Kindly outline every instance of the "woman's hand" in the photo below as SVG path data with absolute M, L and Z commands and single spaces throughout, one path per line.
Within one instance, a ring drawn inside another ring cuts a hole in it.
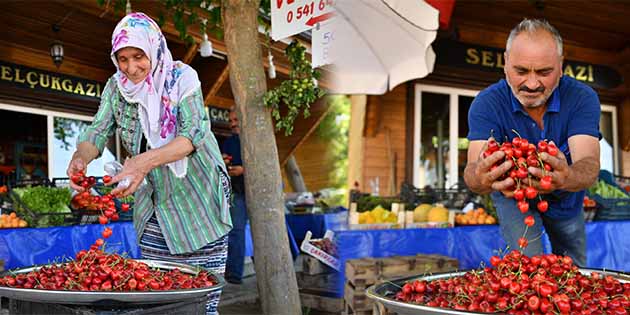
M 69 184 L 70 188 L 79 192 L 81 192 L 85 189 L 81 186 L 76 184 L 72 181 L 73 174 L 74 175 L 81 171 L 85 173 L 86 169 L 86 164 L 82 157 L 75 156 L 71 160 L 67 169 L 67 174 L 70 179 Z
M 230 176 L 234 177 L 243 175 L 244 171 L 244 169 L 242 166 L 238 165 L 236 166 L 228 166 L 228 172 Z
M 112 185 L 122 181 L 127 178 L 130 184 L 126 187 L 117 187 L 112 190 L 111 194 L 117 197 L 122 198 L 130 195 L 134 193 L 142 183 L 144 179 L 150 170 L 149 163 L 145 161 L 143 154 L 142 154 L 126 160 L 120 173 L 113 177 L 111 181 L 108 185 Z

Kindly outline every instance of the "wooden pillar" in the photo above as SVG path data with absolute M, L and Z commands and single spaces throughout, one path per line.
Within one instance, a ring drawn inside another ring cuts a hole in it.
M 628 61 L 630 57 L 630 48 L 627 48 L 619 54 L 619 60 L 622 64 L 620 71 L 625 85 L 626 95 L 622 102 L 618 108 L 618 120 L 619 146 L 621 150 L 619 158 L 620 159 L 619 172 L 622 176 L 630 176 L 630 124 L 627 123 L 630 122 L 630 62 Z
M 355 95 L 351 97 L 351 111 L 348 146 L 348 183 L 347 187 L 352 190 L 355 186 L 355 182 L 359 182 L 359 189 L 364 190 L 363 176 L 362 172 L 363 164 L 363 151 L 364 141 L 363 137 L 366 108 L 367 98 L 365 95 Z
M 290 186 L 294 192 L 304 192 L 308 191 L 306 186 L 298 164 L 293 154 L 287 159 L 287 162 L 284 167 L 286 176 Z

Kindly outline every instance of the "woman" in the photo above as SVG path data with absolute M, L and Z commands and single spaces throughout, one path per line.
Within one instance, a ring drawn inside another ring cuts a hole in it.
M 134 224 L 143 258 L 166 260 L 202 266 L 222 275 L 225 271 L 227 251 L 227 234 L 232 226 L 229 209 L 230 183 L 216 140 L 211 131 L 208 117 L 205 111 L 199 80 L 196 71 L 180 61 L 174 61 L 158 26 L 152 19 L 141 13 L 131 13 L 120 21 L 113 32 L 111 58 L 118 71 L 108 80 L 102 94 L 100 107 L 91 126 L 79 136 L 78 145 L 67 171 L 69 176 L 85 168 L 88 163 L 100 155 L 109 137 L 116 131 L 124 147 L 133 156 L 125 162 L 122 171 L 112 179 L 112 185 L 126 178 L 130 183 L 126 188 L 118 187 L 111 192 L 121 197 L 135 193 Z M 221 292 L 211 295 L 207 308 L 207 314 L 215 314 Z M 72 184 L 72 188 L 81 191 L 82 187 Z

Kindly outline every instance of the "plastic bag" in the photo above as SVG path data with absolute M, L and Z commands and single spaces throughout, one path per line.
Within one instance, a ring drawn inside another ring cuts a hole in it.
M 104 170 L 106 174 L 112 177 L 116 176 L 116 175 L 122 171 L 123 167 L 123 165 L 116 161 L 110 161 L 104 165 Z M 131 177 L 126 177 L 117 183 L 117 188 L 126 188 L 130 185 L 131 181 Z

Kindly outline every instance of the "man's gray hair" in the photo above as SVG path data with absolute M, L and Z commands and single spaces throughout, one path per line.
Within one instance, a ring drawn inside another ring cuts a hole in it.
M 506 45 L 506 52 L 509 52 L 513 41 L 516 36 L 523 32 L 526 32 L 530 34 L 533 34 L 541 30 L 547 31 L 555 40 L 558 51 L 558 55 L 561 56 L 563 55 L 563 41 L 561 36 L 557 29 L 550 24 L 546 20 L 536 19 L 529 19 L 525 18 L 515 27 L 511 31 L 508 38 Z

